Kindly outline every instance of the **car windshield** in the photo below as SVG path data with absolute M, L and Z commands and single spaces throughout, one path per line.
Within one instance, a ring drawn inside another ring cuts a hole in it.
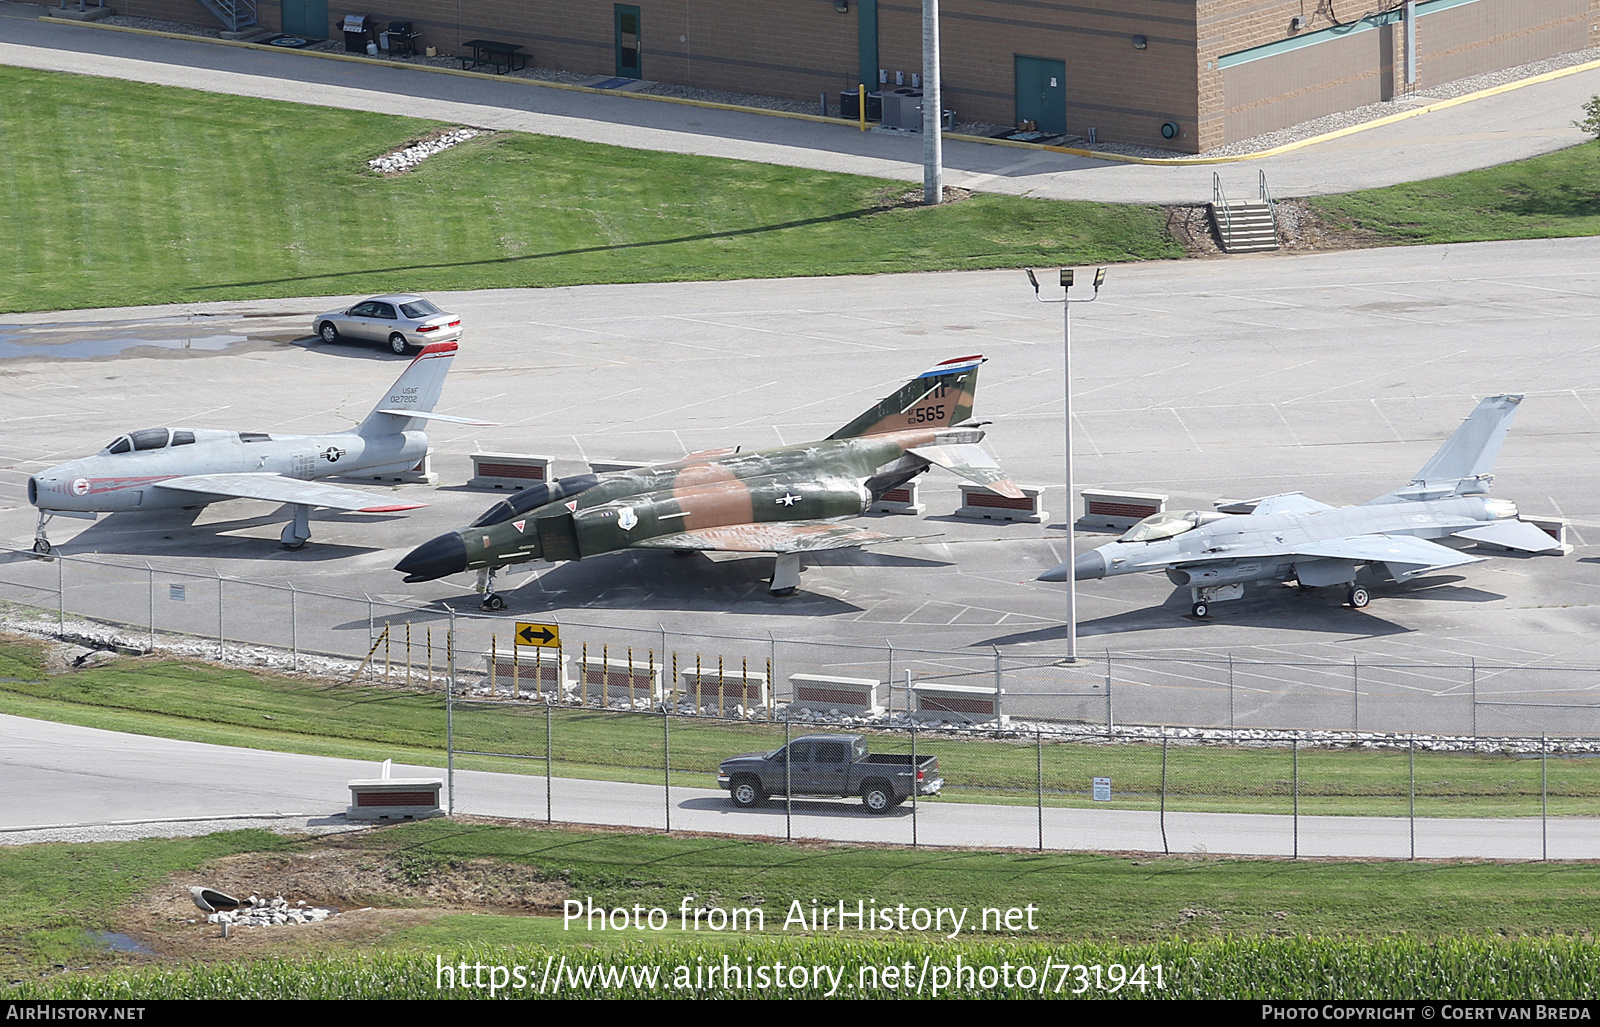
M 1201 524 L 1203 515 L 1196 511 L 1169 511 L 1147 517 L 1137 523 L 1117 540 L 1124 543 L 1137 542 L 1149 542 L 1169 538 L 1193 529 Z
M 401 312 L 408 318 L 415 319 L 421 319 L 434 316 L 441 313 L 440 309 L 425 299 L 417 299 L 400 305 Z

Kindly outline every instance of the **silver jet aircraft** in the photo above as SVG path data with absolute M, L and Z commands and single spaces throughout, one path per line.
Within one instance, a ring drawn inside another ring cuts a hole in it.
M 355 489 L 318 483 L 313 480 L 339 475 L 376 475 L 402 473 L 415 467 L 427 453 L 426 420 L 433 419 L 472 424 L 484 423 L 432 412 L 457 349 L 456 341 L 429 344 L 417 355 L 369 415 L 354 430 L 307 436 L 197 429 L 151 428 L 120 435 L 98 453 L 33 475 L 28 481 L 28 499 L 40 512 L 33 550 L 44 555 L 52 551 L 44 529 L 52 516 L 63 515 L 93 520 L 98 513 L 197 507 L 237 497 L 292 505 L 292 518 L 280 537 L 287 548 L 298 549 L 310 538 L 309 513 L 312 506 L 371 513 L 411 510 L 427 504 L 394 500 Z
M 1081 554 L 1038 577 L 1044 581 L 1086 580 L 1144 571 L 1164 570 L 1173 584 L 1190 587 L 1194 616 L 1206 617 L 1211 603 L 1242 598 L 1245 582 L 1296 582 L 1303 586 L 1346 585 L 1349 606 L 1360 609 L 1369 603 L 1369 589 L 1356 583 L 1357 569 L 1365 566 L 1381 580 L 1402 582 L 1428 572 L 1484 560 L 1449 547 L 1484 543 L 1530 553 L 1561 552 L 1559 544 L 1539 527 L 1519 519 L 1515 503 L 1486 497 L 1494 479 L 1491 471 L 1522 396 L 1504 395 L 1484 399 L 1408 485 L 1356 507 L 1335 508 L 1292 492 L 1224 507 L 1222 511 L 1168 511 L 1143 519 L 1114 542 Z

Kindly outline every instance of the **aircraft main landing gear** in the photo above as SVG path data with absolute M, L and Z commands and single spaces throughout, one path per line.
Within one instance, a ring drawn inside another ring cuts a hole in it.
M 1361 609 L 1366 607 L 1370 601 L 1369 591 L 1363 587 L 1352 585 L 1347 594 L 1347 601 L 1349 606 L 1354 609 Z
M 303 547 L 310 537 L 309 520 L 310 506 L 303 504 L 294 504 L 291 519 L 281 533 L 280 540 L 286 549 L 297 550 Z
M 1209 612 L 1208 604 L 1204 601 L 1194 602 L 1192 609 L 1192 615 L 1197 618 L 1204 618 L 1208 616 Z

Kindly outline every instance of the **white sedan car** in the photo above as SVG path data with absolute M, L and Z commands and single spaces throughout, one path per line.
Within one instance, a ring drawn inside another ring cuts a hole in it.
M 461 317 L 446 313 L 423 297 L 412 294 L 388 294 L 369 298 L 345 310 L 323 313 L 314 319 L 312 329 L 324 342 L 331 344 L 346 339 L 386 343 L 395 354 L 404 354 L 412 347 L 418 347 L 434 342 L 458 339 L 462 334 Z

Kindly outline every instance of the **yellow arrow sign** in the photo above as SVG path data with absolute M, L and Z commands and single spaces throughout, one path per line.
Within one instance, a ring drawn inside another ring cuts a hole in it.
M 516 622 L 515 645 L 522 646 L 561 648 L 559 625 L 523 622 Z

